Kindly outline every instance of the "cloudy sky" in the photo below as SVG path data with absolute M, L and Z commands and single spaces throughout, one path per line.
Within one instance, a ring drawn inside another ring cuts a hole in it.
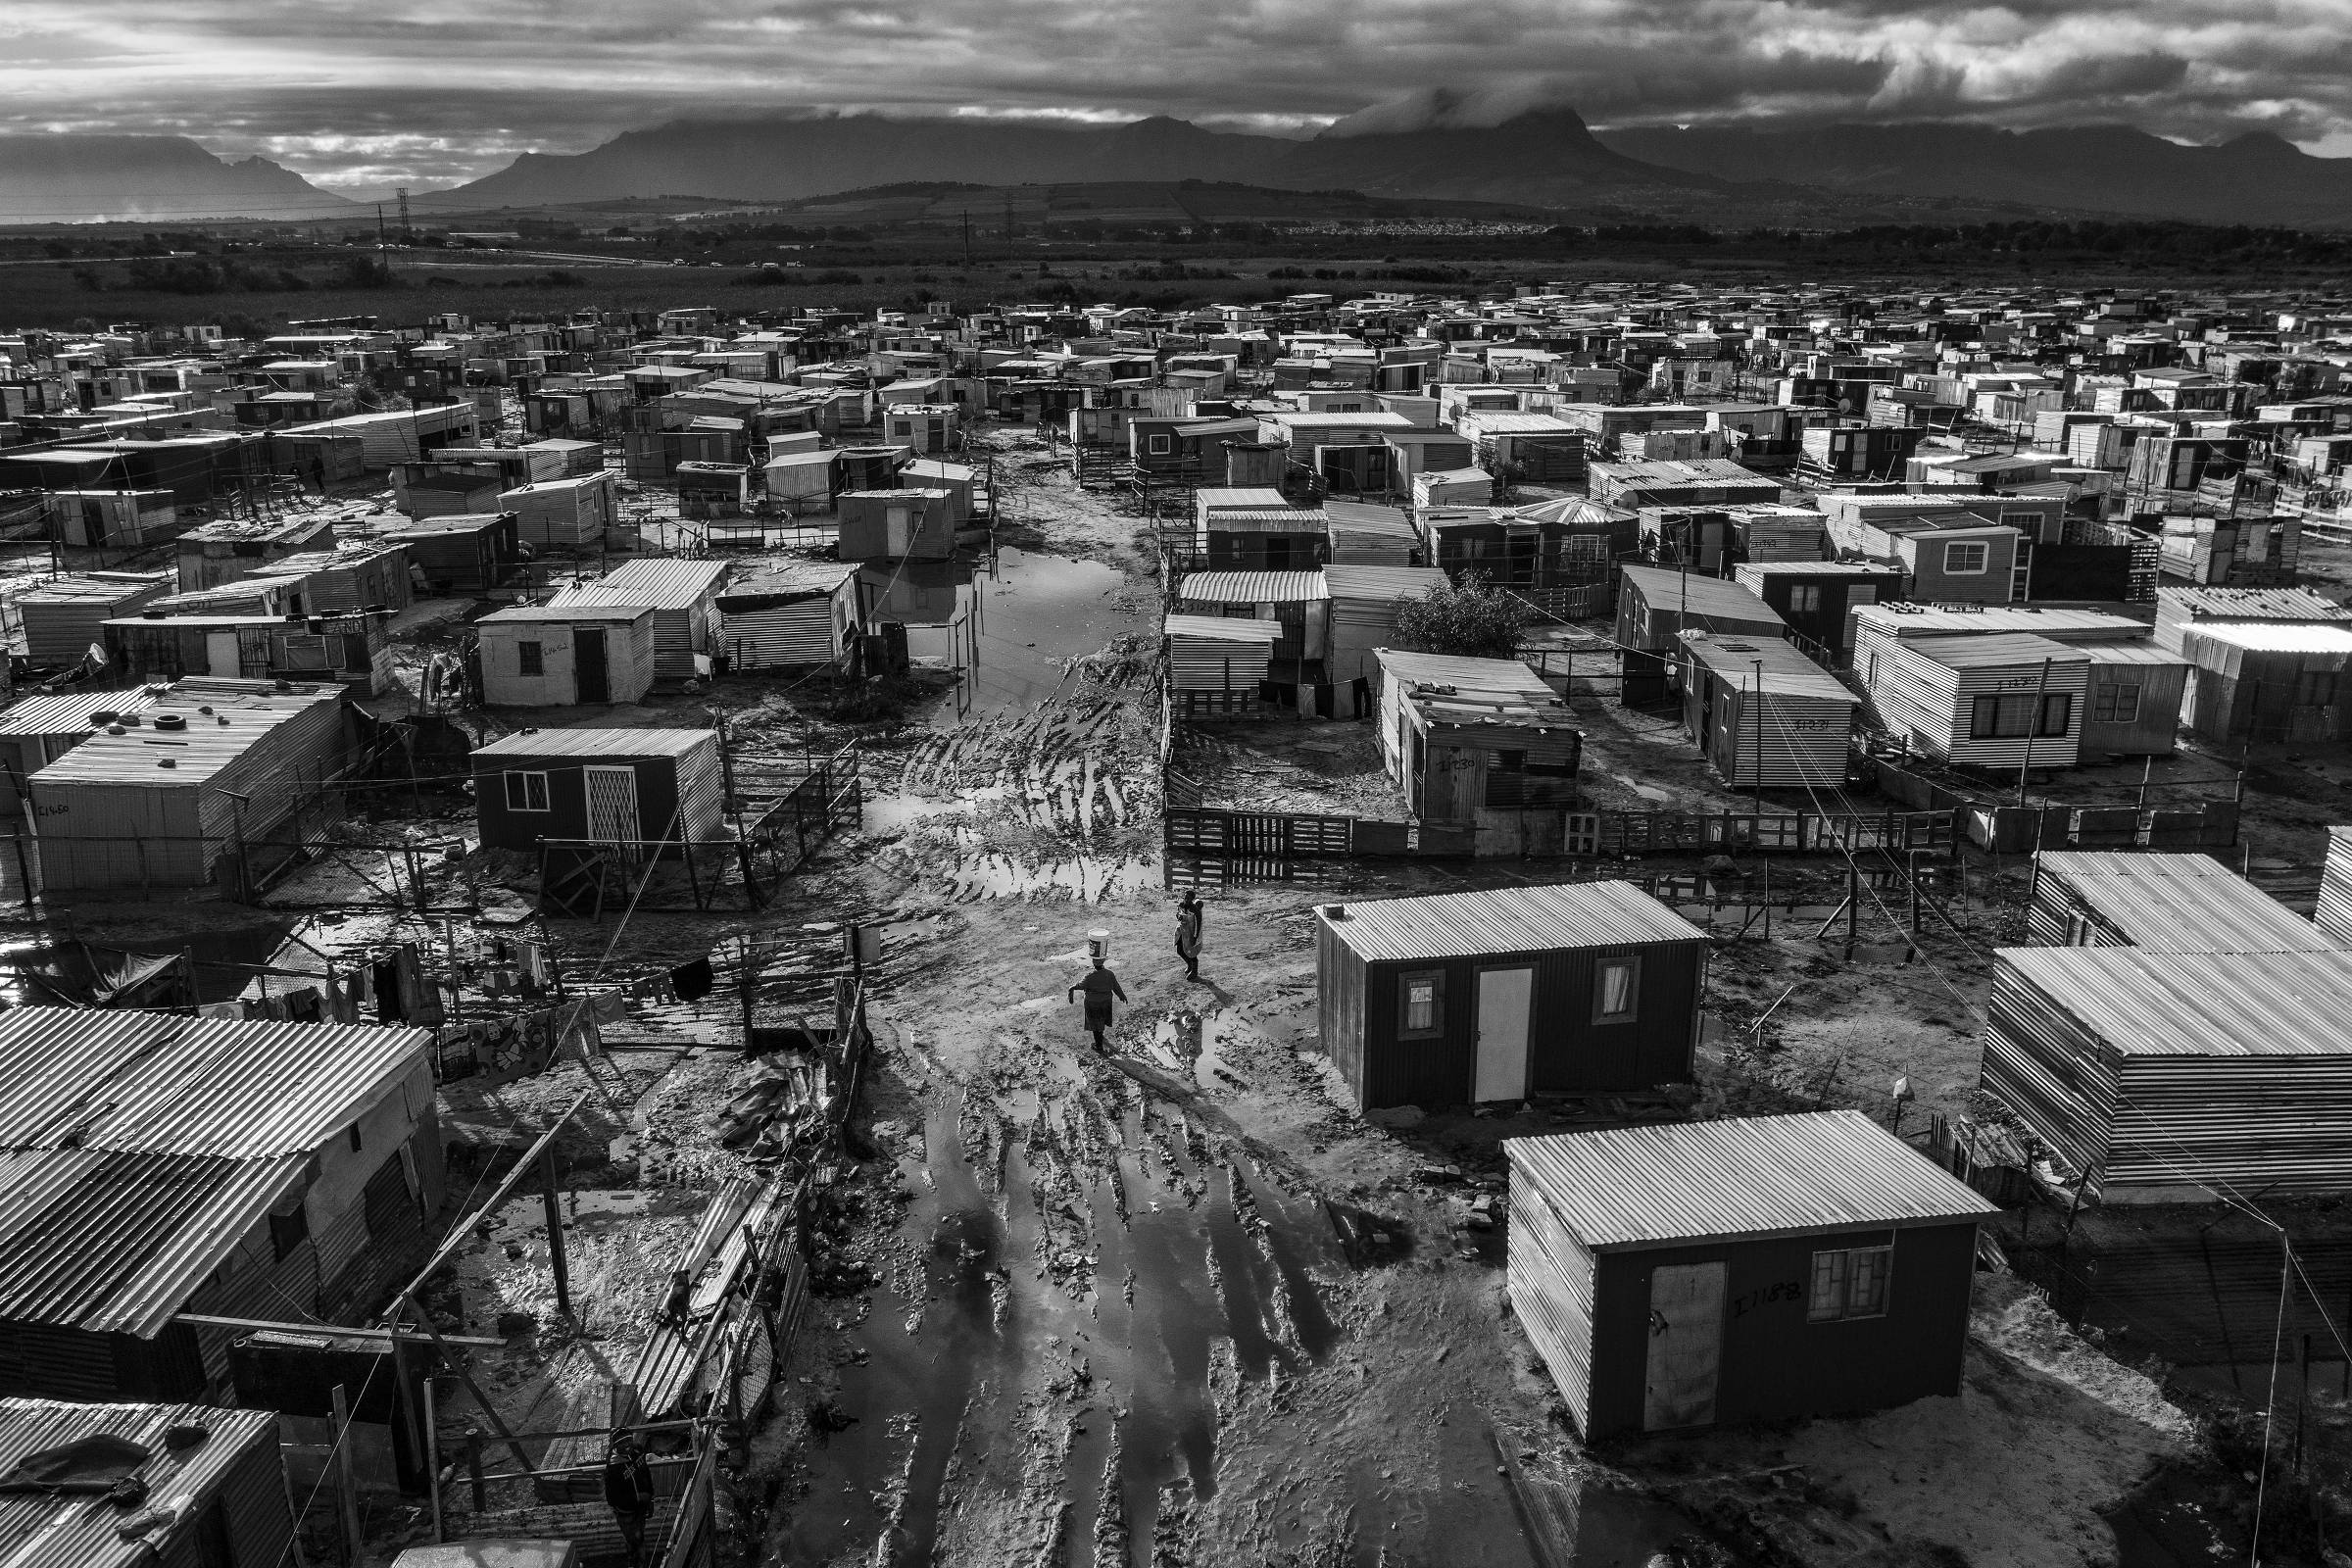
M 2264 126 L 2328 155 L 2352 155 L 2352 0 L 5 0 L 0 5 L 0 127 L 187 133 L 225 157 L 261 153 L 340 189 L 449 185 L 495 170 L 522 150 L 580 151 L 623 129 L 680 116 L 802 107 L 1122 120 L 1158 112 L 1235 128 L 1308 132 L 1369 107 L 1441 83 L 1467 92 L 1473 118 L 1543 101 L 1572 104 L 1596 125 L 1739 120 L 1966 118 L 2013 126 L 2125 121 L 2179 139 L 2206 141 Z

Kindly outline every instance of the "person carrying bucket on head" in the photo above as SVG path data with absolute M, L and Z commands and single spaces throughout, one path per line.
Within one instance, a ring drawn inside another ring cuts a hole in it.
M 1106 966 L 1107 932 L 1090 933 L 1089 948 L 1092 967 L 1084 977 L 1067 991 L 1068 999 L 1074 1001 L 1082 991 L 1085 995 L 1085 1023 L 1098 1053 L 1107 1053 L 1105 1035 L 1113 1020 L 1112 998 L 1123 1004 L 1127 1000 L 1117 978 Z
M 1184 894 L 1177 912 L 1175 950 L 1186 965 L 1189 979 L 1199 980 L 1199 960 L 1202 942 L 1204 907 L 1196 891 L 1188 889 Z

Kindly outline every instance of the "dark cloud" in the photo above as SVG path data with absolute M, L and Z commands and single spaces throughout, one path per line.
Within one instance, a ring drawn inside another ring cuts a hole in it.
M 826 108 L 1120 119 L 1166 113 L 1205 122 L 1308 133 L 1332 122 L 1494 123 L 1526 107 L 1571 105 L 1598 124 L 1959 118 L 2021 127 L 2122 121 L 2184 139 L 2213 140 L 2253 128 L 2352 147 L 2352 0 L 9 0 L 0 10 L 0 126 L 181 131 L 234 156 L 260 152 L 332 183 L 438 185 L 489 172 L 523 150 L 577 151 L 629 127 L 686 115 Z

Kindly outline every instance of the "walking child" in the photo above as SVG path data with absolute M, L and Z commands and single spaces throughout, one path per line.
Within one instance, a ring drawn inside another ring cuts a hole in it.
M 1200 980 L 1199 961 L 1202 940 L 1204 907 L 1196 891 L 1188 889 L 1183 896 L 1177 914 L 1175 945 L 1176 952 L 1186 964 L 1189 979 Z
M 1068 990 L 1068 999 L 1074 1001 L 1081 992 L 1085 993 L 1085 1023 L 1098 1053 L 1107 1054 L 1105 1035 L 1113 1020 L 1112 997 L 1123 1003 L 1127 1000 L 1114 974 L 1108 969 L 1104 958 L 1097 956 L 1089 973 Z

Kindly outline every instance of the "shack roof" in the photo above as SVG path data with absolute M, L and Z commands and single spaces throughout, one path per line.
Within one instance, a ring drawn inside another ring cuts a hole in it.
M 145 724 L 117 735 L 103 729 L 31 776 L 40 785 L 87 784 L 190 789 L 204 784 L 291 718 L 343 702 L 340 686 L 300 685 L 281 692 L 258 681 L 186 679 L 176 683 L 153 705 L 155 718 L 169 711 L 185 717 L 185 728 L 167 730 Z M 223 627 L 255 623 L 245 617 L 189 617 L 196 624 L 218 621 Z M 139 621 L 138 625 L 173 624 Z
M 784 562 L 758 566 L 753 573 L 731 582 L 715 601 L 721 612 L 772 607 L 746 604 L 751 600 L 790 597 L 804 598 L 828 596 L 858 575 L 857 564 L 806 560 Z
M 1395 602 L 1423 597 L 1449 582 L 1446 572 L 1436 567 L 1330 564 L 1322 568 L 1328 597 L 1336 603 L 1344 601 Z
M 84 574 L 65 576 L 29 585 L 15 597 L 18 605 L 74 604 L 114 605 L 174 584 L 172 573 L 130 573 Z
M 1327 498 L 1321 506 L 1333 535 L 1365 534 L 1391 537 L 1409 542 L 1418 537 L 1409 514 L 1401 508 L 1369 503 L 1340 501 Z
M 2159 589 L 2160 617 L 2170 619 L 2225 620 L 2341 621 L 2352 620 L 2352 608 L 2328 599 L 2313 590 L 2301 588 L 2237 589 L 2217 587 L 2165 587 Z
M 1657 900 L 1628 882 L 1608 881 L 1536 886 L 1324 906 L 1318 914 L 1323 926 L 1367 962 L 1403 961 L 1600 947 L 1706 941 L 1705 933 Z
M 2333 622 L 2310 621 L 2198 623 L 2183 634 L 2183 650 L 2193 662 L 2205 662 L 2197 657 L 2201 650 L 2235 650 L 2243 652 L 2311 654 L 2337 656 L 2352 654 L 2352 627 Z
M 1762 690 L 1772 695 L 1827 701 L 1851 707 L 1860 701 L 1852 691 L 1786 640 L 1761 637 L 1717 636 L 1700 630 L 1682 633 L 1684 647 L 1693 660 L 1737 688 L 1761 682 Z
M 2045 660 L 2057 665 L 2088 665 L 2093 656 L 2082 648 L 2025 633 L 1991 633 L 1981 635 L 1937 635 L 1902 640 L 1900 648 L 1952 669 L 2038 665 Z
M 602 756 L 640 758 L 682 756 L 705 744 L 715 745 L 715 732 L 709 729 L 651 728 L 633 729 L 601 728 L 546 728 L 526 730 L 495 739 L 475 748 L 471 755 L 475 760 L 501 760 L 537 757 L 572 759 Z
M 484 616 L 474 624 L 477 631 L 484 627 L 496 629 L 520 623 L 625 622 L 650 621 L 655 607 L 645 604 L 603 601 L 575 602 L 561 594 L 557 599 L 546 605 L 513 607 Z
M 1175 599 L 1184 604 L 1228 604 L 1307 603 L 1328 597 L 1321 570 L 1282 570 L 1237 571 L 1195 572 L 1184 577 L 1176 591 Z
M 0 1554 L 15 1568 L 129 1568 L 199 1555 L 193 1548 L 164 1553 L 162 1544 L 201 1529 L 198 1517 L 233 1468 L 259 1448 L 276 1446 L 275 1413 L 194 1405 L 84 1403 L 0 1398 L 0 1471 L 12 1470 L 25 1457 L 101 1437 L 132 1442 L 150 1455 L 135 1471 L 156 1500 L 187 1499 L 188 1507 L 178 1521 L 123 1536 L 132 1516 L 76 1493 L 46 1494 L 29 1490 L 0 1493 Z M 169 1436 L 176 1429 L 200 1429 L 206 1440 L 191 1446 L 173 1447 Z M 262 1557 L 281 1548 L 275 1542 L 249 1544 Z
M 168 688 L 160 685 L 122 691 L 80 691 L 29 697 L 0 712 L 0 735 L 66 735 L 92 729 L 92 714 L 102 712 L 141 712 L 162 701 Z
M 1782 618 L 1751 590 L 1736 582 L 1669 568 L 1627 564 L 1622 569 L 1624 580 L 1651 610 L 1685 612 L 1693 620 L 1721 620 L 1742 625 L 1781 626 Z
M 1254 618 L 1170 613 L 1163 618 L 1162 629 L 1166 636 L 1243 643 L 1263 643 L 1270 646 L 1281 638 L 1282 626 L 1278 621 Z
M 2342 1020 L 2352 1009 L 2352 953 L 2225 954 L 2161 953 L 2134 947 L 2087 948 L 1996 949 L 1996 999 L 2008 970 L 2082 1024 L 2118 1057 L 2352 1056 Z
M 1905 639 L 1939 635 L 2024 633 L 2071 642 L 2142 640 L 2153 637 L 2152 623 L 2124 615 L 2080 608 L 2000 605 L 1984 606 L 1943 606 L 1899 602 L 1856 607 L 1852 613 L 1858 629 Z
M 1505 1140 L 1514 1175 L 1526 1179 L 1582 1246 L 1596 1251 L 1690 1243 L 1899 1228 L 1969 1221 L 1999 1212 L 1990 1202 L 1854 1109 L 1648 1126 Z
M 2329 937 L 2321 927 L 2297 915 L 2207 855 L 2044 851 L 2036 857 L 2035 878 L 2052 878 L 2121 933 L 2132 947 L 2159 953 L 2264 953 L 2343 951 L 2345 945 Z

